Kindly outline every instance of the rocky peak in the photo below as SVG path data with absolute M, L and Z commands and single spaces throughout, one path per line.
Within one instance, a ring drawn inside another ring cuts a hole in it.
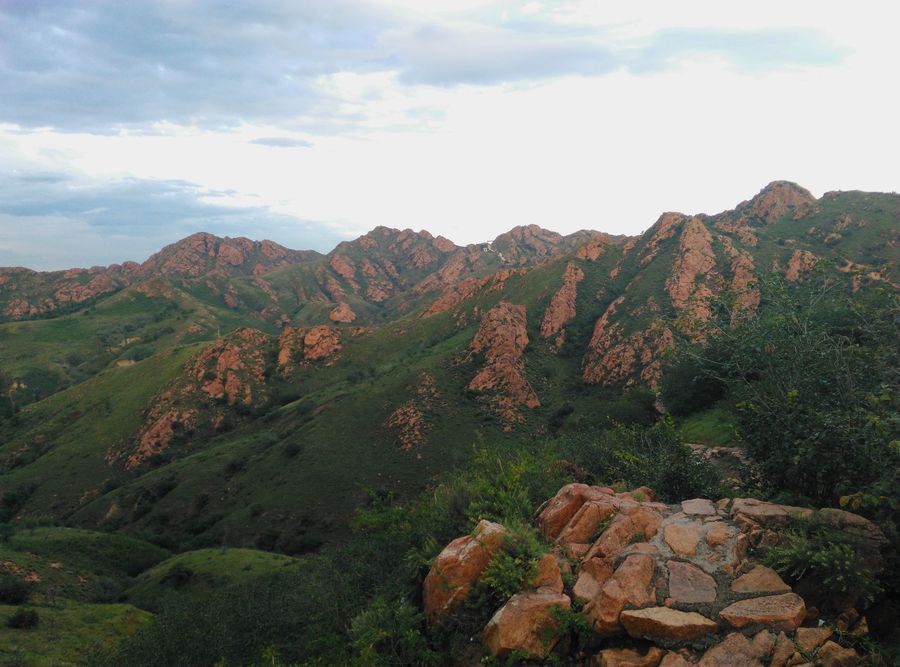
M 159 274 L 192 277 L 213 274 L 229 276 L 265 273 L 279 266 L 309 260 L 319 255 L 313 251 L 297 251 L 288 249 L 269 240 L 255 241 L 241 237 L 220 237 L 204 232 L 198 232 L 165 247 L 142 264 L 139 271 L 146 277 Z
M 804 217 L 814 212 L 817 208 L 817 201 L 809 191 L 794 183 L 787 181 L 774 181 L 761 190 L 754 198 L 739 205 L 738 208 L 750 216 L 762 219 L 766 224 L 770 224 L 788 215 L 792 215 L 793 219 Z
M 491 245 L 498 252 L 502 254 L 505 264 L 525 265 L 537 260 L 553 256 L 565 239 L 562 235 L 542 228 L 534 224 L 514 227 L 510 231 L 496 237 Z

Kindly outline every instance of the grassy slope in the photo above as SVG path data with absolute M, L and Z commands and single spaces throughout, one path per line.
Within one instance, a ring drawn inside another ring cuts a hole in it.
M 279 554 L 249 549 L 218 548 L 191 551 L 176 555 L 143 572 L 125 594 L 125 600 L 140 608 L 155 612 L 168 602 L 180 599 L 195 599 L 225 586 L 241 583 L 254 577 L 284 571 L 301 566 L 303 561 Z
M 134 433 L 141 424 L 142 413 L 149 400 L 166 382 L 177 374 L 186 359 L 197 350 L 197 346 L 188 346 L 124 367 L 112 367 L 87 381 L 25 408 L 16 419 L 0 424 L 0 488 L 11 489 L 27 484 L 36 484 L 29 506 L 29 515 L 63 517 L 80 504 L 84 492 L 99 490 L 106 480 L 116 481 L 123 478 L 123 471 L 106 463 L 109 447 Z

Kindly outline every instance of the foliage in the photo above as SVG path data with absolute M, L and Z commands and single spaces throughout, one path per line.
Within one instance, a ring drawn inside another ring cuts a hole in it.
M 852 539 L 847 533 L 808 523 L 797 521 L 785 534 L 786 542 L 767 549 L 764 556 L 765 562 L 792 583 L 805 580 L 808 587 L 815 590 L 825 590 L 843 600 L 849 598 L 852 603 L 870 604 L 881 589 L 879 583 L 860 548 L 860 544 Z
M 40 620 L 38 612 L 33 609 L 22 608 L 17 610 L 13 615 L 8 618 L 6 623 L 7 627 L 14 629 L 28 629 L 35 628 L 38 624 Z
M 510 597 L 524 588 L 527 582 L 534 580 L 538 574 L 538 564 L 541 557 L 549 549 L 541 541 L 535 529 L 528 524 L 511 523 L 507 520 L 502 550 L 495 555 L 480 579 L 491 591 L 495 602 L 503 603 Z
M 0 603 L 16 605 L 21 604 L 27 601 L 31 595 L 33 586 L 19 577 L 5 570 L 0 570 Z
M 877 495 L 893 495 L 900 486 L 900 373 L 898 298 L 893 292 L 877 289 L 858 295 L 824 273 L 801 284 L 792 284 L 773 276 L 761 281 L 762 302 L 757 314 L 740 316 L 738 326 L 731 327 L 732 313 L 728 308 L 720 307 L 723 317 L 705 352 L 686 351 L 703 364 L 705 375 L 725 383 L 735 410 L 740 434 L 749 451 L 762 468 L 765 480 L 775 489 L 792 489 L 816 503 L 837 503 L 839 497 L 861 492 Z
M 351 622 L 350 635 L 357 656 L 353 664 L 359 667 L 385 667 L 422 666 L 438 664 L 440 656 L 430 648 L 424 635 L 421 630 L 424 620 L 421 613 L 406 600 L 390 600 L 378 595 L 369 604 L 366 609 L 355 616 Z
M 573 437 L 566 444 L 573 461 L 591 473 L 595 481 L 607 483 L 620 482 L 629 488 L 645 485 L 650 487 L 663 499 L 671 502 L 688 497 L 712 497 L 721 494 L 720 484 L 715 472 L 710 464 L 695 457 L 683 443 L 671 420 L 662 420 L 650 428 L 635 426 L 618 426 L 593 437 Z

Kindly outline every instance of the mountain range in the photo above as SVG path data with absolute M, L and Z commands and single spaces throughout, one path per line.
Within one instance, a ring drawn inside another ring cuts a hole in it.
M 900 195 L 834 191 L 817 198 L 794 183 L 777 181 L 731 210 L 714 215 L 665 213 L 639 237 L 614 236 L 591 230 L 562 235 L 536 226 L 516 227 L 488 243 L 461 246 L 427 232 L 380 227 L 325 254 L 287 249 L 273 242 L 195 234 L 162 249 L 145 262 L 51 272 L 0 268 L 0 486 L 9 496 L 8 511 L 14 518 L 44 518 L 86 528 L 124 531 L 179 550 L 227 544 L 302 554 L 343 536 L 356 508 L 379 493 L 403 497 L 423 489 L 434 476 L 468 459 L 473 443 L 538 438 L 659 409 L 654 394 L 666 353 L 680 336 L 702 342 L 714 296 L 733 295 L 737 314 L 760 304 L 755 282 L 770 271 L 798 281 L 821 262 L 851 277 L 855 287 L 900 284 L 896 266 L 900 239 Z

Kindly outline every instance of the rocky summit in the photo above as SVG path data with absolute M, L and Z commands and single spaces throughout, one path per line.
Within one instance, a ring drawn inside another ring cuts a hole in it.
M 774 504 L 753 499 L 687 499 L 674 505 L 655 501 L 653 491 L 645 487 L 628 492 L 576 483 L 565 486 L 540 508 L 534 523 L 552 546 L 540 561 L 540 576 L 500 605 L 479 637 L 486 653 L 497 657 L 514 656 L 544 659 L 551 655 L 567 664 L 588 664 L 582 655 L 573 654 L 562 627 L 564 612 L 577 613 L 591 633 L 592 664 L 649 667 L 688 665 L 744 667 L 810 664 L 826 667 L 863 664 L 858 654 L 829 640 L 834 631 L 818 626 L 819 615 L 776 572 L 759 562 L 754 555 L 762 545 L 782 542 L 788 516 L 846 531 L 856 531 L 875 549 L 885 538 L 876 525 L 856 514 Z M 503 547 L 504 526 L 482 521 L 473 533 L 453 541 L 437 557 L 425 581 L 424 607 L 431 626 L 452 625 L 455 612 Z

